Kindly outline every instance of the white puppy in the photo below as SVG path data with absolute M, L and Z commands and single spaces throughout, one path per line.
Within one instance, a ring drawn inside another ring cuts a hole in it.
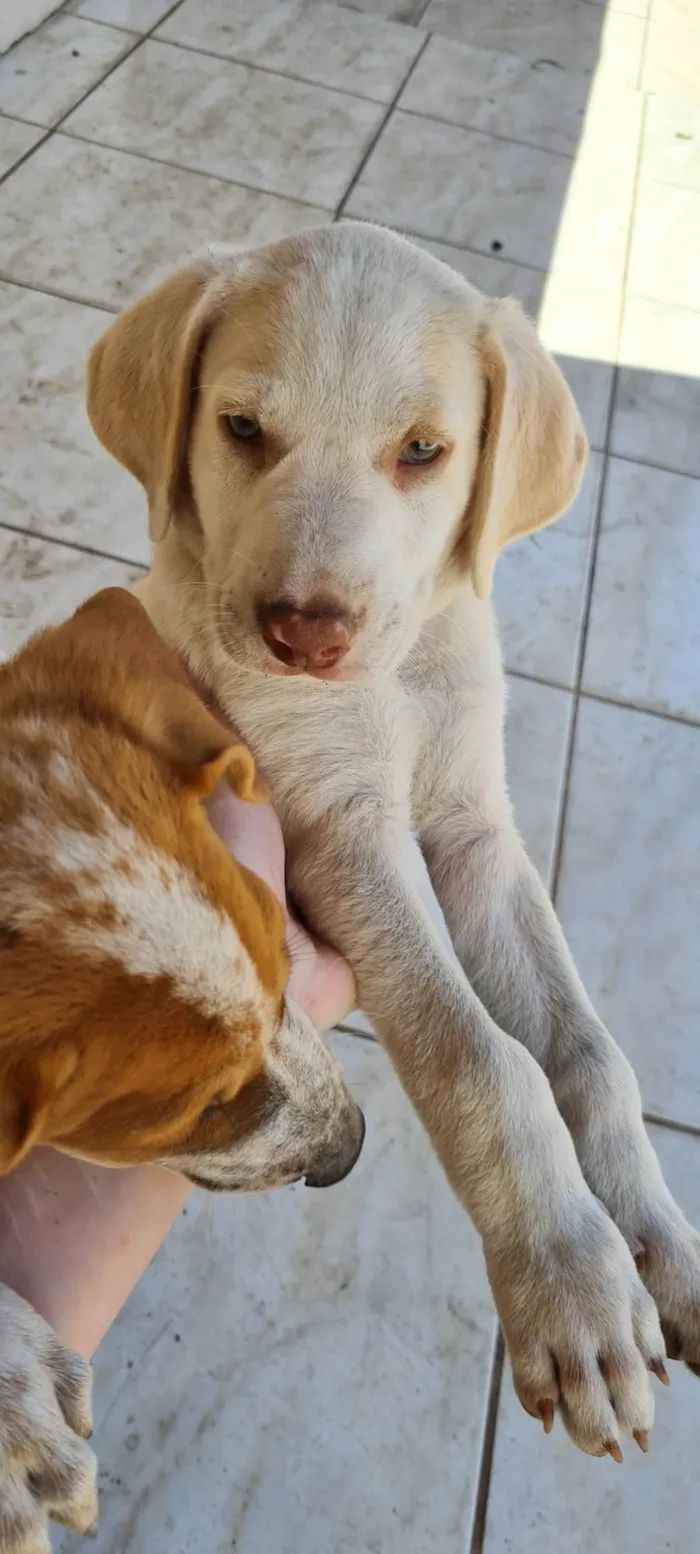
M 581 1449 L 619 1456 L 619 1431 L 645 1445 L 654 1410 L 647 1371 L 663 1372 L 663 1328 L 671 1354 L 700 1365 L 700 1241 L 670 1196 L 645 1131 L 635 1076 L 586 997 L 547 896 L 515 831 L 504 779 L 502 669 L 488 589 L 500 547 L 555 518 L 575 496 L 587 444 L 570 392 L 516 303 L 487 300 L 439 262 L 396 235 L 350 222 L 249 252 L 195 262 L 122 315 L 96 345 L 89 369 L 89 411 L 100 440 L 147 488 L 156 553 L 141 596 L 161 632 L 185 657 L 247 737 L 272 788 L 285 830 L 292 891 L 311 926 L 346 954 L 356 972 L 361 999 L 434 1143 L 452 1186 L 479 1229 L 519 1398 L 549 1429 L 556 1405 Z M 426 908 L 425 863 L 450 934 L 445 943 Z

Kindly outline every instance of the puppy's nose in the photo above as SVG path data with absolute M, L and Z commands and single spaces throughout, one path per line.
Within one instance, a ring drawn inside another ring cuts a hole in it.
M 311 600 L 302 606 L 280 602 L 260 606 L 258 613 L 264 641 L 276 658 L 286 666 L 303 669 L 330 669 L 347 654 L 357 630 L 357 624 L 352 614 L 337 601 L 324 599 L 319 601 Z
M 305 1175 L 306 1187 L 321 1188 L 335 1185 L 341 1182 L 350 1174 L 360 1155 L 364 1142 L 366 1126 L 364 1115 L 358 1107 L 354 1107 L 353 1125 L 344 1147 L 322 1161 L 317 1162 L 314 1168 Z

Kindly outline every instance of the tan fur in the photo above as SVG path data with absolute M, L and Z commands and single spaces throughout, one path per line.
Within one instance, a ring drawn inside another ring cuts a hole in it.
M 149 494 L 156 545 L 151 576 L 138 591 L 155 622 L 238 725 L 261 762 L 285 830 L 291 886 L 309 921 L 351 959 L 360 995 L 457 1191 L 480 1231 L 520 1399 L 547 1422 L 556 1403 L 575 1442 L 593 1454 L 650 1426 L 654 1412 L 646 1367 L 661 1365 L 663 1342 L 655 1300 L 676 1353 L 700 1365 L 700 1243 L 668 1192 L 643 1125 L 635 1076 L 588 1001 L 547 897 L 517 837 L 506 792 L 502 741 L 504 684 L 488 591 L 494 559 L 501 546 L 553 519 L 577 493 L 586 443 L 569 390 L 516 303 L 491 302 L 438 261 L 397 236 L 357 222 L 313 231 L 248 254 L 225 253 L 168 281 L 113 323 L 92 355 L 88 406 L 98 437 L 137 473 Z M 298 611 L 321 594 L 361 624 L 346 655 L 329 675 L 298 673 L 274 659 L 260 632 L 261 613 L 279 602 Z M 419 436 L 444 450 L 429 466 L 407 470 L 401 445 Z M 253 447 L 235 440 L 229 414 L 256 419 L 262 434 Z M 642 1251 L 646 1291 L 630 1254 Z

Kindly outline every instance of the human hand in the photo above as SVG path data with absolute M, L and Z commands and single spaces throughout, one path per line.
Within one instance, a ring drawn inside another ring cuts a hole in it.
M 286 909 L 286 944 L 292 962 L 287 989 L 290 996 L 303 1007 L 319 1028 L 327 1030 L 346 1018 L 357 1002 L 353 974 L 346 961 L 329 946 L 317 940 L 306 931 L 290 911 L 286 900 L 284 843 L 280 824 L 275 811 L 270 804 L 254 805 L 236 798 L 225 783 L 220 783 L 206 801 L 206 809 L 214 829 L 238 860 L 267 883 Z

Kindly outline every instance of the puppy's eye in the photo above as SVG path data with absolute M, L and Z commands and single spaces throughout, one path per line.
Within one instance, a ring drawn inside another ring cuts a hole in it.
M 261 427 L 255 419 L 242 415 L 232 414 L 227 417 L 229 427 L 234 437 L 239 441 L 251 443 L 259 442 L 261 437 Z
M 439 443 L 435 443 L 422 439 L 415 439 L 402 448 L 399 457 L 402 463 L 412 465 L 424 465 L 433 462 L 442 451 L 442 447 Z

